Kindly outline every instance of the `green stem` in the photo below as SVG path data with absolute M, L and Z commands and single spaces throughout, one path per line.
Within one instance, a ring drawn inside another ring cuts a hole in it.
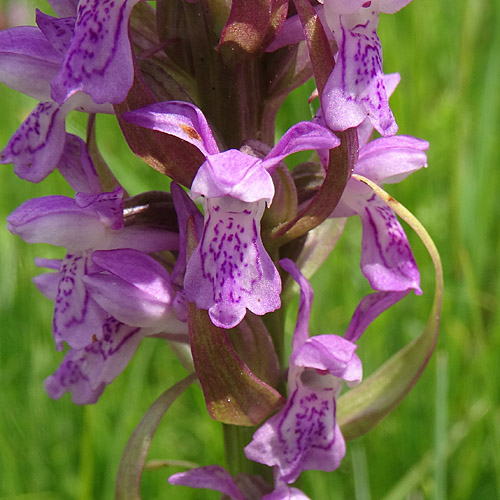
M 263 320 L 271 336 L 277 357 L 281 368 L 283 369 L 286 365 L 285 361 L 284 342 L 284 313 L 282 308 L 277 310 L 264 316 Z M 282 387 L 276 388 L 283 394 Z
M 231 60 L 216 48 L 219 41 L 211 28 L 213 24 L 212 14 L 206 2 L 188 3 L 184 1 L 184 11 L 193 60 L 194 75 L 197 83 L 199 99 L 198 105 L 206 115 L 221 140 L 221 149 L 240 148 L 244 140 L 259 138 L 259 113 L 262 99 L 260 61 L 259 56 L 250 56 L 242 61 Z
M 246 427 L 223 424 L 223 432 L 226 462 L 226 470 L 233 476 L 242 473 L 257 475 L 262 476 L 271 486 L 273 483 L 273 472 L 271 468 L 261 464 L 248 460 L 244 453 L 244 447 L 249 444 L 256 429 L 255 427 Z

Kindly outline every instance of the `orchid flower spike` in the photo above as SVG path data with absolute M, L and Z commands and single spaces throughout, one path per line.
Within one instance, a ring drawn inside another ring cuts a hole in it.
M 320 125 L 310 122 L 302 122 L 291 128 L 262 160 L 235 149 L 220 152 L 212 132 L 205 117 L 197 107 L 188 103 L 171 101 L 152 105 L 140 110 L 124 113 L 123 117 L 132 123 L 173 135 L 194 145 L 205 155 L 205 161 L 198 170 L 191 187 L 191 197 L 195 200 L 202 198 L 204 207 L 204 227 L 199 243 L 188 261 L 184 282 L 186 297 L 200 308 L 208 310 L 212 322 L 217 326 L 228 329 L 237 325 L 244 317 L 247 309 L 259 316 L 280 308 L 281 280 L 273 262 L 263 245 L 260 234 L 260 222 L 265 208 L 271 204 L 274 196 L 274 185 L 270 174 L 286 156 L 301 150 L 337 147 L 341 142 L 332 132 Z

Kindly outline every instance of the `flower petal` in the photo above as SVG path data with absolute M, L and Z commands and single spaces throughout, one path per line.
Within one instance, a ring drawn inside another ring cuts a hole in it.
M 229 473 L 219 466 L 208 466 L 190 470 L 170 476 L 168 480 L 170 484 L 188 486 L 192 488 L 201 488 L 214 490 L 228 496 L 233 500 L 246 500 L 236 485 Z
M 402 292 L 413 288 L 417 294 L 421 294 L 420 283 L 420 274 L 404 231 L 392 210 L 377 198 L 372 197 L 359 213 L 363 227 L 362 244 L 361 267 L 363 273 L 374 290 Z
M 65 120 L 66 112 L 55 103 L 47 102 L 41 102 L 33 111 L 14 134 L 0 155 L 0 164 L 13 163 L 15 173 L 21 178 L 33 182 L 39 182 L 52 172 L 57 165 L 62 154 L 65 142 Z
M 101 2 L 97 0 L 80 0 L 74 34 L 69 48 L 62 63 L 61 70 L 52 82 L 52 89 L 51 96 L 57 102 L 61 104 L 70 98 L 75 92 L 82 91 L 88 94 L 98 105 L 106 102 L 119 103 L 124 101 L 133 83 L 133 72 L 132 51 L 128 35 L 128 22 L 132 8 L 138 0 L 118 0 L 111 2 Z
M 90 252 L 81 252 L 74 254 L 67 254 L 62 263 L 57 295 L 54 306 L 53 329 L 54 336 L 58 350 L 62 349 L 64 339 L 73 349 L 80 349 L 90 344 L 94 338 L 100 339 L 102 335 L 102 325 L 106 317 L 104 310 L 94 301 L 85 287 L 82 278 L 87 272 L 90 262 Z
M 29 243 L 46 243 L 67 248 L 71 250 L 85 250 L 94 247 L 105 238 L 105 228 L 94 211 L 79 208 L 73 199 L 62 196 L 50 196 L 28 200 L 10 214 L 7 218 L 7 229 Z
M 362 378 L 362 367 L 359 358 L 355 353 L 357 346 L 344 338 L 336 335 L 318 335 L 311 338 L 296 351 L 293 352 L 290 364 L 296 367 L 308 368 L 321 371 L 327 371 L 335 377 L 343 379 L 352 384 L 358 383 Z
M 174 293 L 172 289 L 169 276 L 165 269 L 154 258 L 135 250 L 122 249 L 107 251 L 95 251 L 91 261 L 105 272 L 92 272 L 83 278 L 86 287 L 101 307 L 119 320 L 131 326 L 150 327 L 158 327 L 173 333 L 172 327 L 183 332 L 187 332 L 187 324 L 181 324 L 176 320 L 173 305 Z
M 61 61 L 61 56 L 49 43 L 41 31 L 37 27 L 27 26 L 21 26 L 0 31 L 0 82 L 12 88 L 41 101 L 48 101 L 50 97 L 50 81 L 58 72 Z
M 61 55 L 60 62 L 68 49 L 74 32 L 75 21 L 75 17 L 64 18 L 60 19 L 47 15 L 36 9 L 36 20 L 37 24 L 53 48 Z
M 359 157 L 355 167 L 355 173 L 362 175 L 372 180 L 378 184 L 387 183 L 397 183 L 404 179 L 413 172 L 423 167 L 427 167 L 427 158 L 425 152 L 429 146 L 428 142 L 414 137 L 402 135 L 390 137 L 383 137 L 372 141 L 360 149 Z
M 291 260 L 286 258 L 279 261 L 281 267 L 287 271 L 298 284 L 300 288 L 300 299 L 296 325 L 294 331 L 292 345 L 292 351 L 296 350 L 304 344 L 309 337 L 309 322 L 314 292 L 309 282 L 302 274 L 295 263 Z
M 262 497 L 262 500 L 311 500 L 304 493 L 296 488 L 286 485 L 282 484 L 276 489 L 273 492 Z
M 76 193 L 75 198 L 76 205 L 83 210 L 94 210 L 100 221 L 104 226 L 116 231 L 123 228 L 123 188 L 117 187 L 111 192 L 101 192 L 96 194 L 92 193 Z
M 53 301 L 56 299 L 60 277 L 60 272 L 50 272 L 52 273 L 44 273 L 33 278 L 32 280 L 37 288 L 44 296 Z M 62 261 L 61 259 L 49 259 L 35 258 L 35 264 L 39 267 L 45 267 L 59 271 L 61 267 Z
M 141 109 L 123 113 L 123 118 L 129 122 L 147 128 L 175 136 L 195 146 L 206 156 L 219 153 L 219 149 L 205 117 L 199 108 L 187 102 L 175 101 L 167 101 L 169 102 L 156 103 Z
M 109 384 L 123 371 L 135 352 L 140 342 L 144 336 L 145 331 L 122 323 L 114 318 L 109 318 L 102 324 L 102 339 L 85 348 L 89 354 L 86 367 L 89 375 L 89 381 L 92 387 L 97 387 L 102 383 Z
M 302 386 L 291 393 L 285 406 L 279 413 L 272 417 L 257 430 L 250 444 L 246 446 L 244 450 L 247 457 L 251 460 L 270 466 L 277 466 L 283 481 L 289 483 L 294 482 L 303 470 L 314 469 L 318 470 L 331 471 L 337 469 L 345 453 L 345 443 L 338 427 L 335 422 L 336 407 L 333 392 L 326 390 L 318 391 Z
M 177 214 L 179 230 L 179 253 L 174 267 L 172 273 L 172 282 L 183 288 L 184 277 L 186 268 L 186 257 L 187 250 L 186 246 L 187 240 L 187 223 L 189 218 L 193 216 L 197 240 L 200 240 L 203 229 L 203 216 L 197 207 L 182 188 L 174 182 L 171 183 L 171 192 L 176 214 Z
M 394 135 L 398 129 L 395 120 L 389 106 L 382 68 L 382 50 L 380 41 L 376 32 L 379 14 L 375 9 L 369 8 L 354 14 L 334 17 L 332 28 L 336 34 L 338 49 L 336 64 L 325 87 L 322 98 L 322 105 L 326 122 L 329 127 L 334 130 L 345 130 L 358 125 L 368 116 L 373 125 L 381 135 Z
M 140 329 L 125 325 L 110 317 L 103 325 L 102 340 L 95 341 L 81 349 L 70 349 L 55 374 L 47 378 L 45 382 L 45 387 L 50 397 L 59 398 L 66 392 L 71 392 L 73 402 L 77 404 L 88 404 L 96 402 L 106 385 L 110 384 L 125 368 L 135 352 L 144 335 Z
M 158 228 L 134 225 L 124 227 L 122 230 L 110 233 L 105 245 L 98 248 L 103 249 L 108 249 L 129 248 L 146 253 L 152 253 L 167 250 L 178 250 L 179 246 L 179 234 Z
M 61 174 L 76 192 L 91 193 L 97 194 L 102 192 L 100 181 L 97 173 L 84 141 L 72 134 L 67 134 L 64 149 L 57 168 Z
M 340 139 L 331 131 L 318 123 L 310 122 L 300 122 L 289 129 L 266 156 L 262 163 L 265 169 L 271 170 L 281 161 L 287 156 L 299 151 L 321 149 L 331 149 L 340 145 Z
M 361 336 L 372 321 L 384 311 L 407 295 L 409 291 L 401 292 L 379 292 L 367 295 L 359 303 L 354 313 L 344 336 L 345 339 L 355 343 Z
M 259 316 L 278 308 L 280 304 L 281 281 L 279 275 L 260 238 L 260 221 L 264 208 L 265 202 L 245 203 L 229 197 L 206 200 L 205 226 L 202 238 L 189 260 L 184 281 L 185 292 L 189 300 L 196 302 L 197 306 L 202 309 L 207 309 L 214 324 L 223 328 L 232 328 L 242 320 L 247 308 Z
M 44 383 L 45 389 L 49 396 L 53 399 L 58 399 L 66 392 L 70 391 L 72 394 L 72 401 L 76 404 L 91 404 L 97 402 L 105 387 L 104 383 L 94 389 L 91 388 L 87 377 L 82 368 L 86 361 L 85 351 L 71 349 L 64 358 L 62 363 L 55 373 L 47 378 Z
M 232 149 L 215 155 L 210 155 L 200 167 L 191 187 L 191 195 L 193 199 L 203 196 L 207 198 L 215 198 L 227 196 L 246 202 L 255 202 L 263 199 L 270 205 L 274 195 L 274 186 L 271 176 L 264 166 L 261 160 L 237 150 Z

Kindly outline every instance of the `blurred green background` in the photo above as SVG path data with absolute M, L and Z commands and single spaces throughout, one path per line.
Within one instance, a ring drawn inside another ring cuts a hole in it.
M 500 3 L 496 0 L 416 0 L 396 15 L 382 15 L 379 32 L 383 43 L 385 72 L 401 72 L 402 82 L 390 101 L 401 132 L 430 140 L 429 169 L 417 172 L 400 185 L 388 186 L 389 192 L 416 214 L 428 230 L 440 250 L 445 272 L 445 293 L 440 335 L 436 351 L 420 381 L 397 409 L 366 436 L 349 443 L 347 455 L 339 470 L 333 473 L 309 472 L 303 475 L 302 489 L 313 499 L 397 500 L 402 499 L 500 499 L 500 328 L 498 310 L 499 294 L 500 220 L 500 152 Z M 130 434 L 154 399 L 186 373 L 164 343 L 153 339 L 145 340 L 125 372 L 106 390 L 96 406 L 74 407 L 68 395 L 54 402 L 43 392 L 42 381 L 55 370 L 63 356 L 54 349 L 51 333 L 51 303 L 37 292 L 30 279 L 40 272 L 33 263 L 34 256 L 61 257 L 61 250 L 43 245 L 28 245 L 4 229 L 0 231 L 0 500 L 89 500 L 112 499 L 118 461 Z M 352 219 L 333 254 L 312 282 L 316 293 L 310 330 L 314 334 L 343 332 L 358 300 L 369 289 L 359 270 L 360 223 Z M 207 417 L 200 389 L 193 387 L 171 407 L 155 437 L 149 459 L 188 459 L 203 465 L 224 464 L 221 427 Z M 367 375 L 423 329 L 432 299 L 434 270 L 422 244 L 407 230 L 422 272 L 423 297 L 409 297 L 374 322 L 361 340 L 359 351 Z M 98 139 L 103 154 L 130 193 L 167 187 L 166 179 L 131 156 L 111 117 L 98 117 Z M 0 204 L 2 227 L 6 216 L 27 198 L 53 194 L 73 194 L 57 172 L 37 186 L 18 179 L 7 164 L 0 169 Z M 142 486 L 143 499 L 216 499 L 216 492 L 168 486 L 166 478 L 177 469 L 145 470 Z M 35 104 L 30 99 L 2 86 L 0 90 L 0 148 Z M 0 1 L 0 27 L 34 22 L 33 2 Z M 306 101 L 311 85 L 293 94 L 280 113 L 280 130 L 311 115 Z M 84 120 L 74 112 L 67 121 L 69 131 L 84 135 Z M 287 323 L 290 329 L 295 318 L 292 310 Z M 48 13 L 45 2 L 35 3 Z

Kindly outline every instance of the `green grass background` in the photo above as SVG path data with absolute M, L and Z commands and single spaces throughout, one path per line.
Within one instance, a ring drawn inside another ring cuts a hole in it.
M 349 443 L 347 455 L 338 472 L 307 472 L 301 486 L 312 499 L 454 499 L 500 499 L 500 332 L 499 317 L 500 172 L 500 3 L 496 0 L 416 0 L 398 14 L 382 16 L 379 30 L 383 43 L 385 72 L 400 71 L 403 80 L 390 102 L 402 132 L 430 140 L 429 167 L 388 190 L 424 223 L 442 254 L 446 285 L 440 335 L 436 351 L 420 381 L 397 409 L 366 436 Z M 4 229 L 0 234 L 0 500 L 94 500 L 112 499 L 116 469 L 127 439 L 149 406 L 163 390 L 184 376 L 184 371 L 164 343 L 151 339 L 144 341 L 127 369 L 105 392 L 96 406 L 75 407 L 68 396 L 56 401 L 49 400 L 42 387 L 43 380 L 57 368 L 62 354 L 55 352 L 51 332 L 51 303 L 39 294 L 30 280 L 40 271 L 33 264 L 34 256 L 59 257 L 62 251 L 45 245 L 28 245 Z M 310 329 L 312 333 L 342 333 L 358 300 L 369 289 L 359 270 L 360 221 L 352 219 L 332 256 L 312 282 L 316 293 Z M 171 407 L 155 437 L 149 459 L 186 459 L 203 465 L 224 463 L 220 426 L 207 417 L 200 389 L 193 387 Z M 424 297 L 409 297 L 373 323 L 360 342 L 359 352 L 367 375 L 423 329 L 430 306 L 433 287 L 432 265 L 421 243 L 409 234 L 423 277 Z M 102 153 L 131 193 L 168 187 L 166 180 L 130 155 L 111 118 L 100 117 L 98 133 Z M 72 193 L 56 172 L 37 186 L 17 179 L 10 166 L 2 166 L 0 173 L 0 220 L 29 197 Z M 144 499 L 216 499 L 217 493 L 169 486 L 165 479 L 179 468 L 144 471 L 142 491 Z M 4 145 L 34 104 L 31 100 L 6 88 L 0 88 L 0 146 Z M 280 130 L 310 115 L 306 100 L 310 87 L 294 93 L 280 115 Z M 69 131 L 83 134 L 83 120 L 75 112 L 68 120 Z M 3 14 L 9 2 L 1 0 Z M 286 324 L 293 327 L 293 313 Z M 28 20 L 33 20 L 30 1 Z

